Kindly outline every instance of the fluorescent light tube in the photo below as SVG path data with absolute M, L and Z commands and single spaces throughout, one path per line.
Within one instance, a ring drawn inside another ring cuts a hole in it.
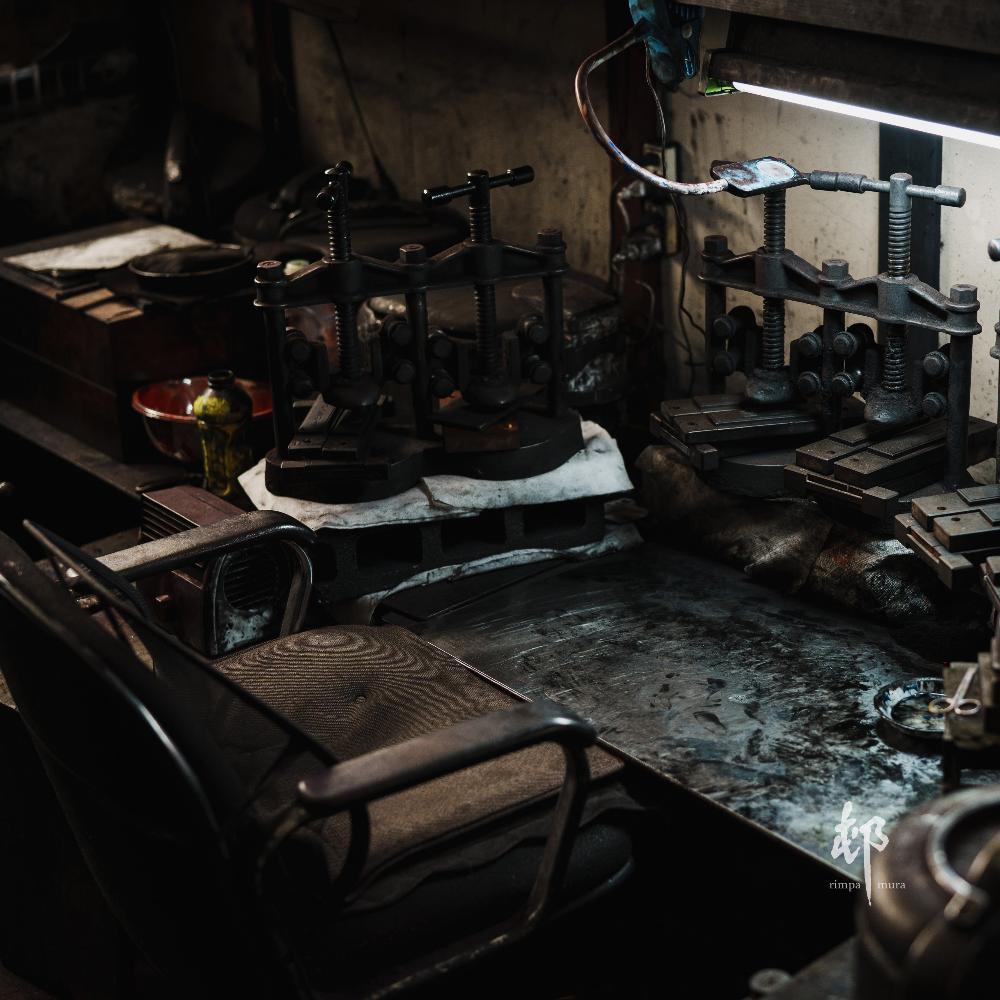
M 733 85 L 738 91 L 872 121 L 888 124 L 974 144 L 1000 149 L 1000 135 L 992 134 L 888 112 L 803 94 L 734 81 Z

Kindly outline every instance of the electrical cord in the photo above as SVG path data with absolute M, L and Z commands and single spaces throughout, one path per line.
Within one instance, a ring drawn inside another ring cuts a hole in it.
M 669 194 L 674 211 L 680 241 L 681 269 L 677 303 L 677 326 L 684 341 L 679 340 L 676 334 L 671 334 L 671 339 L 686 352 L 689 375 L 687 394 L 691 395 L 694 388 L 697 366 L 690 337 L 685 319 L 689 320 L 692 327 L 704 336 L 704 328 L 700 326 L 685 305 L 687 269 L 689 261 L 691 248 L 685 209 L 681 206 L 680 199 L 676 193 Z M 661 100 L 652 78 L 650 54 L 647 47 L 645 63 L 645 79 L 654 101 L 658 119 L 661 154 L 661 170 L 666 170 L 666 119 Z
M 624 229 L 617 244 L 613 238 L 616 224 L 616 210 L 621 212 L 623 207 L 618 198 L 619 193 L 630 181 L 629 175 L 624 175 L 614 182 L 611 189 L 609 199 L 609 231 L 611 235 L 609 242 L 609 275 L 612 288 L 620 295 L 623 290 L 619 280 L 622 275 L 622 266 L 615 258 L 622 252 L 626 242 L 630 226 L 627 213 L 624 213 Z
M 646 169 L 626 155 L 612 140 L 600 121 L 590 99 L 588 81 L 590 73 L 633 45 L 644 40 L 649 29 L 646 21 L 641 21 L 624 34 L 587 57 L 578 69 L 575 78 L 575 91 L 578 108 L 586 126 L 595 140 L 616 160 L 651 186 L 674 194 L 697 195 L 708 195 L 726 190 L 729 186 L 727 180 L 721 179 L 708 182 L 684 183 L 669 180 Z

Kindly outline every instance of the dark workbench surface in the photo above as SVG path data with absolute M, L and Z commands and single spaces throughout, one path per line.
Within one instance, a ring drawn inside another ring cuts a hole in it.
M 546 695 L 592 719 L 605 740 L 648 766 L 858 878 L 862 874 L 861 854 L 851 867 L 830 856 L 836 827 L 845 801 L 852 800 L 856 823 L 878 814 L 890 824 L 908 810 L 939 793 L 939 757 L 894 749 L 879 738 L 873 696 L 880 686 L 903 677 L 939 673 L 941 667 L 900 646 L 885 629 L 864 620 L 833 613 L 757 585 L 733 569 L 649 542 L 634 550 L 542 574 L 413 626 L 429 639 L 528 696 Z M 978 772 L 973 780 L 998 780 L 995 772 Z

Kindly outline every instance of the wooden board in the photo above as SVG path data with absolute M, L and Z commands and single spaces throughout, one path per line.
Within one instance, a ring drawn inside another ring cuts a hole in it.
M 987 53 L 1000 54 L 1000 5 L 993 0 L 846 0 L 833 4 L 826 0 L 703 0 L 703 6 L 730 12 L 794 21 L 826 27 L 843 29 Z

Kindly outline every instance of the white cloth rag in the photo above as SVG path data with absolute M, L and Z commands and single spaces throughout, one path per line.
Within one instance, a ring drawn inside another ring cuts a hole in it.
M 455 475 L 426 476 L 417 486 L 393 497 L 369 502 L 329 504 L 274 495 L 266 489 L 263 459 L 239 477 L 240 485 L 257 508 L 285 512 L 312 529 L 354 529 L 378 524 L 407 523 L 435 519 L 473 516 L 486 509 L 543 503 L 628 492 L 633 489 L 617 444 L 607 431 L 594 422 L 584 421 L 581 428 L 585 446 L 555 470 L 521 480 L 481 480 Z

